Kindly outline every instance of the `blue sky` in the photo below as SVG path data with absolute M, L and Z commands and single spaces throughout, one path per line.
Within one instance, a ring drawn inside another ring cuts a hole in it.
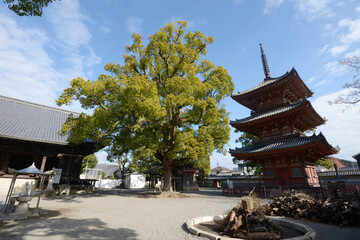
M 69 84 L 70 80 L 79 76 L 89 79 L 95 79 L 100 74 L 105 73 L 103 66 L 109 62 L 122 63 L 125 45 L 131 44 L 131 36 L 133 32 L 141 33 L 146 43 L 148 37 L 167 23 L 185 19 L 189 24 L 189 30 L 194 31 L 199 30 L 216 40 L 208 49 L 207 59 L 227 69 L 235 85 L 235 92 L 246 90 L 261 82 L 264 78 L 260 56 L 259 43 L 262 43 L 268 60 L 271 76 L 276 78 L 295 67 L 302 79 L 315 94 L 310 100 L 319 114 L 328 120 L 326 124 L 318 128 L 318 132 L 322 131 L 329 143 L 335 146 L 339 145 L 341 150 L 337 157 L 352 160 L 352 156 L 360 151 L 360 104 L 350 107 L 327 103 L 345 91 L 342 87 L 345 83 L 353 81 L 354 72 L 349 68 L 339 64 L 339 60 L 349 56 L 360 55 L 360 3 L 356 1 L 320 0 L 267 0 L 263 1 L 243 0 L 185 0 L 179 1 L 151 0 L 85 0 L 61 0 L 44 9 L 44 17 L 19 17 L 8 10 L 2 2 L 0 10 L 0 94 L 55 107 L 55 100 Z M 231 120 L 247 117 L 251 112 L 228 97 L 225 101 Z M 233 169 L 232 157 L 215 154 L 211 158 L 212 168 L 218 164 Z M 237 135 L 232 132 L 228 148 L 240 147 L 235 143 Z M 65 108 L 81 112 L 80 106 L 76 104 Z M 99 154 L 101 161 L 105 161 L 104 154 Z

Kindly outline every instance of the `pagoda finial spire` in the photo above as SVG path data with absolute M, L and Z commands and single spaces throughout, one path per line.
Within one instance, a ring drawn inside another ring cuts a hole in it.
M 266 57 L 262 47 L 262 45 L 260 42 L 260 47 L 261 53 L 262 63 L 265 76 L 265 80 L 268 79 L 270 79 L 271 78 L 269 69 Z

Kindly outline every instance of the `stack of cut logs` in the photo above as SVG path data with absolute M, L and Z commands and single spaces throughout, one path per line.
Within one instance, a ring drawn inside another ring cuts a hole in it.
M 275 198 L 273 203 L 270 204 L 265 207 L 265 215 L 275 215 L 291 217 L 298 219 L 301 218 L 309 218 L 313 220 L 333 224 L 347 226 L 360 226 L 360 207 L 359 201 L 356 197 L 343 196 L 342 198 L 334 199 L 329 198 L 325 200 L 314 199 L 307 195 L 299 193 L 297 194 L 293 193 L 289 193 L 283 196 Z
M 258 240 L 256 239 L 261 239 L 265 240 L 270 239 L 281 239 L 282 235 L 282 227 L 274 223 L 269 219 L 265 218 L 265 214 L 260 210 L 253 210 L 253 201 L 250 197 L 242 200 L 242 201 L 239 205 L 232 209 L 230 213 L 225 217 L 222 223 L 219 228 L 221 234 L 236 238 Z

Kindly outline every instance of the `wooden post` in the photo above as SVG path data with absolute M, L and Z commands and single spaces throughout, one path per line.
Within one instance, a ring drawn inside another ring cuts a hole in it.
M 3 174 L 6 174 L 7 172 L 8 167 L 11 157 L 11 153 L 9 152 L 2 152 L 0 162 L 1 169 L 0 170 Z
M 264 192 L 265 198 L 267 198 L 266 187 L 264 185 Z
M 44 171 L 47 158 L 47 157 L 45 154 L 42 159 L 41 167 L 40 170 L 43 171 Z

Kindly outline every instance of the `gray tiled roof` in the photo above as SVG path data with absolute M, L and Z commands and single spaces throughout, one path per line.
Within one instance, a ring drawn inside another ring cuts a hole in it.
M 275 78 L 270 78 L 263 81 L 254 87 L 249 89 L 242 92 L 239 92 L 235 94 L 232 94 L 232 97 L 240 96 L 250 92 L 254 91 L 263 87 L 269 85 L 282 79 L 288 75 L 289 75 L 294 72 L 296 72 L 295 68 L 292 68 L 290 72 L 287 72 L 283 75 L 279 77 Z
M 62 130 L 62 125 L 70 114 L 79 115 L 79 113 L 69 111 L 24 101 L 3 96 L 0 95 L 0 137 L 24 140 L 60 144 L 68 144 L 67 139 L 68 136 L 62 136 L 57 133 Z
M 352 156 L 353 158 L 357 160 L 359 158 L 360 160 L 360 152 Z
M 288 139 L 273 142 L 267 143 L 258 144 L 242 148 L 230 149 L 230 153 L 239 154 L 257 153 L 277 150 L 281 150 L 306 145 L 314 142 L 318 140 L 323 138 L 326 142 L 325 138 L 321 132 L 320 134 L 316 136 L 315 134 L 309 137 L 305 136 L 306 137 L 299 137 Z
M 225 167 L 218 166 L 212 169 L 211 170 L 211 171 L 222 172 L 230 172 L 231 170 Z
M 258 120 L 264 118 L 272 116 L 285 112 L 289 111 L 303 105 L 308 102 L 307 100 L 303 100 L 296 103 L 292 104 L 282 107 L 275 109 L 270 110 L 259 114 L 255 114 L 246 118 L 240 119 L 238 119 L 234 121 L 230 121 L 230 124 L 238 124 L 245 123 Z
M 97 164 L 95 167 L 95 169 L 101 169 L 108 175 L 110 175 L 114 172 L 119 169 L 119 165 L 117 164 Z

